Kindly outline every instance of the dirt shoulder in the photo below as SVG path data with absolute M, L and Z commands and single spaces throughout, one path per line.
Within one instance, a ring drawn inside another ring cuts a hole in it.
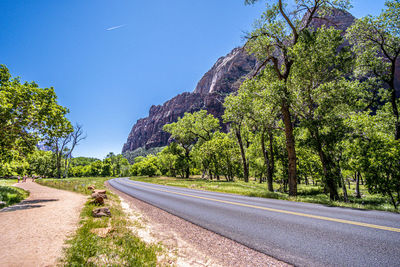
M 55 266 L 58 260 L 62 255 L 62 250 L 65 241 L 69 235 L 73 234 L 79 221 L 79 215 L 82 208 L 87 199 L 85 196 L 75 193 L 42 186 L 28 180 L 28 182 L 16 184 L 16 186 L 30 192 L 30 197 L 16 205 L 5 208 L 0 211 L 0 266 Z
M 138 221 L 144 228 L 135 230 L 144 241 L 154 243 L 160 242 L 175 256 L 173 264 L 180 266 L 289 266 L 289 265 L 259 252 L 253 250 L 234 241 L 214 233 L 146 203 L 125 194 L 113 188 L 107 184 L 107 187 L 122 198 L 122 205 L 126 210 L 127 207 L 131 209 L 126 211 L 132 219 Z

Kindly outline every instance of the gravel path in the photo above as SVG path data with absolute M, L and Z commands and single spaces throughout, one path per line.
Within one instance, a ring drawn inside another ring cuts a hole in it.
M 221 236 L 198 226 L 162 210 L 123 193 L 113 188 L 107 184 L 111 191 L 119 195 L 130 204 L 131 208 L 145 217 L 145 223 L 149 226 L 152 231 L 151 236 L 161 242 L 168 247 L 175 248 L 178 258 L 176 264 L 178 266 L 274 266 L 291 266 L 286 263 L 282 262 L 264 254 L 251 249 L 232 240 Z
M 28 180 L 28 182 L 15 185 L 30 192 L 29 198 L 16 205 L 0 210 L 0 266 L 55 266 L 58 260 L 62 255 L 62 250 L 65 241 L 71 233 L 73 234 L 79 220 L 79 215 L 82 207 L 87 199 L 85 196 L 75 193 L 42 186 Z

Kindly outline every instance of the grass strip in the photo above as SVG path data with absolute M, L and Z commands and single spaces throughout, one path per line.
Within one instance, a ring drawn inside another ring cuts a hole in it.
M 0 201 L 6 202 L 5 207 L 6 207 L 20 202 L 29 196 L 29 192 L 17 187 L 12 187 L 13 184 L 17 183 L 17 180 L 13 179 L 4 179 L 0 180 Z
M 377 210 L 394 212 L 399 213 L 391 203 L 389 198 L 376 194 L 369 194 L 364 186 L 360 184 L 360 190 L 362 194 L 362 198 L 356 198 L 354 193 L 355 185 L 352 185 L 352 189 L 347 188 L 349 202 L 337 201 L 331 201 L 328 195 L 323 192 L 323 188 L 319 186 L 300 184 L 298 186 L 298 197 L 290 197 L 286 194 L 278 191 L 274 192 L 269 192 L 265 183 L 261 184 L 253 180 L 246 183 L 243 181 L 238 180 L 231 182 L 194 178 L 184 179 L 186 178 L 163 177 L 132 177 L 131 180 L 158 184 L 202 190 L 235 194 L 253 197 L 269 198 L 293 201 L 301 202 L 314 203 L 337 207 L 343 207 L 367 210 Z M 278 188 L 282 185 L 275 183 L 273 188 Z M 341 194 L 341 199 L 344 199 Z
M 92 210 L 97 207 L 91 199 L 87 201 L 81 213 L 81 217 L 80 226 L 76 233 L 68 242 L 69 246 L 65 251 L 65 255 L 62 260 L 61 264 L 65 266 L 156 266 L 157 262 L 157 255 L 161 249 L 158 245 L 149 245 L 142 241 L 137 236 L 132 233 L 131 228 L 133 224 L 126 216 L 123 211 L 118 196 L 108 191 L 107 192 L 108 198 L 106 201 L 105 206 L 109 207 L 112 215 L 111 217 L 96 218 L 92 217 Z M 66 179 L 49 179 L 39 180 L 38 183 L 55 188 L 72 191 L 88 195 L 92 192 L 86 188 L 90 185 L 94 185 L 98 189 L 105 189 L 104 182 L 110 178 L 70 178 Z

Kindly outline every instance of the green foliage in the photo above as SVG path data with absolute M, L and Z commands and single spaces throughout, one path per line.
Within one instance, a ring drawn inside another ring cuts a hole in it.
M 159 153 L 157 155 L 159 161 L 160 169 L 161 174 L 170 176 L 175 177 L 179 175 L 184 178 L 186 168 L 185 157 L 184 149 L 176 144 L 177 143 L 173 142 L 166 147 Z
M 84 166 L 89 165 L 94 162 L 100 160 L 96 158 L 86 157 L 74 157 L 76 158 L 72 158 L 70 163 L 72 167 L 77 166 Z
M 177 122 L 165 125 L 163 129 L 167 132 L 171 134 L 172 138 L 180 145 L 185 149 L 189 149 L 197 140 L 204 141 L 210 140 L 213 132 L 214 132 L 220 128 L 218 119 L 214 118 L 211 114 L 207 114 L 207 110 L 203 110 L 193 113 L 185 113 L 184 117 L 179 118 Z
M 215 132 L 210 140 L 201 143 L 197 143 L 193 151 L 193 157 L 196 161 L 200 163 L 203 174 L 208 173 L 211 179 L 214 175 L 218 180 L 220 175 L 224 175 L 228 181 L 232 181 L 234 177 L 239 175 L 240 165 L 241 164 L 239 156 L 240 154 L 239 150 L 234 140 L 229 135 L 224 133 Z
M 184 150 L 184 156 L 182 162 L 184 164 L 185 172 L 185 177 L 188 178 L 190 173 L 190 169 L 191 161 L 190 152 L 196 142 L 201 143 L 209 141 L 212 137 L 213 133 L 220 128 L 218 119 L 214 118 L 214 115 L 208 114 L 206 110 L 202 110 L 191 114 L 186 112 L 183 118 L 179 118 L 177 122 L 165 125 L 164 124 L 163 130 L 171 134 L 171 136 L 176 143 Z
M 7 68 L 3 64 L 0 67 L 0 162 L 9 162 L 15 159 L 17 160 L 33 152 L 38 142 L 48 140 L 52 136 L 62 135 L 71 131 L 72 126 L 65 116 L 68 112 L 67 108 L 60 106 L 57 102 L 57 98 L 53 88 L 39 88 L 37 84 L 33 82 L 29 82 L 21 83 L 19 78 L 12 78 Z
M 52 152 L 50 151 L 46 151 L 36 150 L 31 154 L 29 155 L 27 160 L 29 165 L 28 169 L 28 173 L 31 175 L 38 175 L 44 177 L 53 177 L 56 175 L 55 164 L 55 159 Z
M 397 208 L 400 203 L 400 164 L 400 142 L 393 139 L 391 127 L 387 127 L 393 118 L 390 114 L 390 108 L 384 106 L 383 108 L 377 111 L 376 115 L 371 115 L 367 112 L 356 114 L 350 117 L 347 123 L 353 126 L 355 130 L 350 137 L 345 151 L 345 155 L 348 160 L 348 165 L 344 167 L 354 172 L 362 172 L 366 179 L 366 184 L 370 193 L 379 193 L 390 198 L 391 203 Z
M 109 153 L 103 161 L 95 158 L 80 157 L 71 159 L 69 171 L 69 176 L 74 177 L 87 177 L 91 176 L 98 177 L 126 177 L 130 175 L 130 168 L 131 166 L 126 158 L 124 158 L 121 154 L 117 155 L 113 153 Z
M 362 167 L 365 172 L 366 181 L 369 191 L 373 193 L 379 193 L 385 196 L 389 196 L 393 205 L 397 208 L 400 203 L 400 141 L 376 138 L 368 142 L 368 158 L 364 159 Z
M 395 87 L 395 77 L 398 76 L 396 65 L 400 58 L 400 2 L 396 0 L 385 2 L 387 8 L 377 17 L 368 16 L 357 20 L 355 24 L 349 28 L 346 36 L 352 45 L 353 52 L 357 55 L 356 74 L 357 77 L 368 77 L 371 81 L 371 83 L 377 85 L 374 90 L 380 92 L 378 101 L 390 103 L 394 120 L 393 124 L 394 128 L 393 134 L 396 140 L 400 140 L 400 125 L 399 104 L 397 98 L 399 97 Z
M 0 177 L 4 177 L 6 178 L 20 175 L 24 175 L 28 172 L 27 171 L 29 164 L 23 159 L 19 159 L 21 160 L 14 160 L 10 162 L 5 162 L 7 163 L 0 164 Z
M 150 177 L 161 174 L 159 170 L 159 160 L 156 156 L 149 154 L 146 158 L 142 158 L 138 160 L 135 159 L 136 163 L 133 164 L 130 169 L 131 175 L 136 176 L 148 176 Z
M 109 165 L 111 169 L 111 173 L 108 175 L 103 175 L 106 176 L 111 176 L 116 177 L 129 176 L 129 173 L 130 165 L 127 159 L 120 154 L 119 155 L 115 155 L 115 154 L 111 152 L 106 157 L 103 162 L 106 164 L 104 165 Z

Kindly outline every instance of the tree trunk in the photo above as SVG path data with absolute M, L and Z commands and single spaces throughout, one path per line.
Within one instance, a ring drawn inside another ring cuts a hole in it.
M 283 186 L 285 194 L 287 191 L 288 180 L 285 178 L 283 181 Z
M 361 198 L 360 189 L 359 191 L 360 179 L 360 174 L 358 171 L 356 174 L 356 185 L 355 190 L 356 198 Z
M 342 187 L 344 199 L 344 202 L 348 202 L 348 196 L 346 187 L 345 183 L 344 178 L 339 168 L 340 178 L 341 182 L 342 180 L 342 185 L 343 185 Z
M 318 129 L 309 129 L 314 139 L 316 144 L 316 148 L 319 155 L 324 174 L 325 180 L 325 184 L 329 192 L 330 198 L 330 200 L 334 201 L 339 199 L 339 197 L 337 189 L 337 182 L 335 181 L 335 177 L 333 171 L 334 168 L 332 160 L 326 155 L 322 148 L 322 144 L 320 138 Z
M 399 113 L 397 103 L 397 98 L 395 84 L 396 66 L 397 56 L 391 63 L 391 78 L 389 82 L 389 86 L 391 90 L 391 103 L 393 112 L 395 119 L 395 140 L 400 140 L 400 124 Z
M 56 154 L 56 164 L 57 174 L 57 178 L 61 178 L 61 158 L 62 156 L 60 154 L 60 152 Z
M 321 149 L 319 152 L 320 157 L 323 168 L 324 174 L 330 197 L 330 200 L 335 201 L 333 200 L 338 200 L 339 198 L 337 190 L 337 184 L 335 181 L 334 175 L 332 169 L 332 165 L 330 161 L 325 154 Z
M 190 165 L 189 167 L 190 161 L 190 151 L 189 149 L 185 149 L 185 155 L 187 163 L 187 165 L 185 171 L 185 178 L 189 178 L 190 174 Z
M 388 195 L 390 196 L 392 203 L 394 206 L 397 211 L 397 204 L 394 198 L 392 193 L 391 193 L 389 189 Z
M 293 129 L 289 107 L 285 99 L 281 108 L 283 117 L 283 121 L 285 126 L 286 146 L 287 151 L 288 155 L 288 176 L 289 192 L 289 196 L 297 196 L 297 177 L 296 160 L 295 141 L 293 131 Z
M 273 184 L 274 164 L 273 143 L 273 136 L 271 132 L 269 135 L 269 153 L 265 148 L 265 138 L 264 131 L 261 135 L 261 146 L 264 158 L 264 161 L 267 167 L 267 177 L 268 191 L 273 192 Z M 260 178 L 260 183 L 262 182 Z
M 248 165 L 247 161 L 243 144 L 243 142 L 240 130 L 239 129 L 235 129 L 235 134 L 238 141 L 238 142 L 240 149 L 243 166 L 244 181 L 247 182 L 249 182 L 249 172 Z

